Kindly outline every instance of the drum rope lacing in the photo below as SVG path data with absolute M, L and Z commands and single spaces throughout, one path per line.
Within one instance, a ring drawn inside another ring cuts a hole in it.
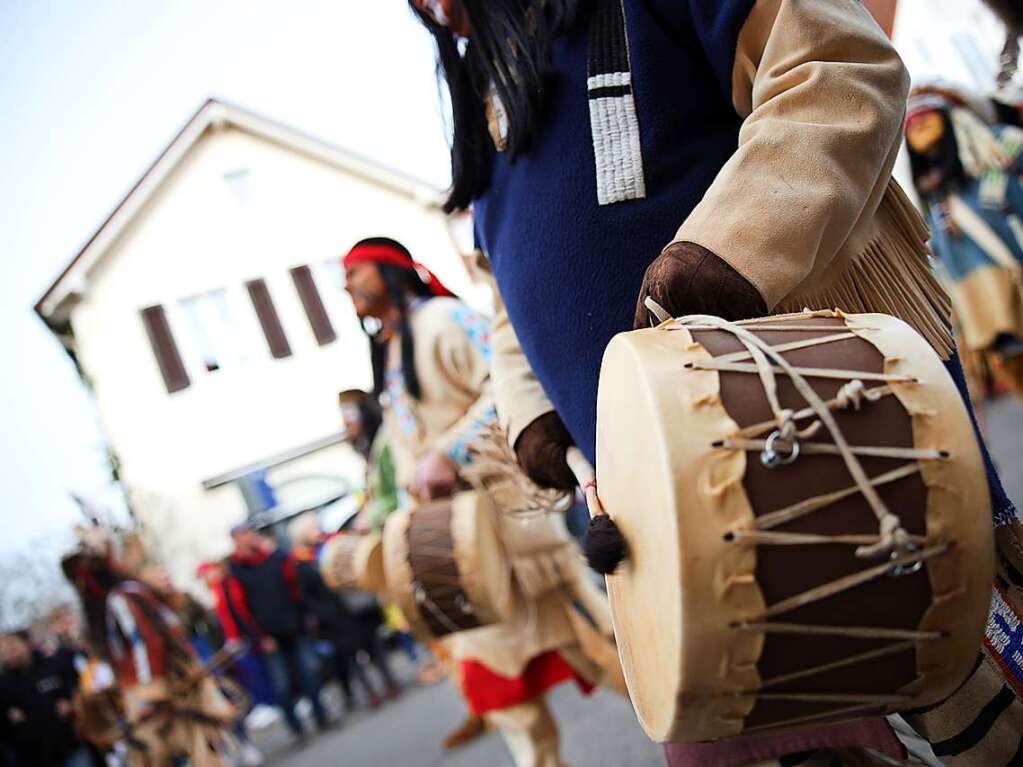
M 898 516 L 889 510 L 876 489 L 877 485 L 897 480 L 920 469 L 918 464 L 873 478 L 869 478 L 856 456 L 860 455 L 916 460 L 934 460 L 948 458 L 943 451 L 906 448 L 853 446 L 847 442 L 832 413 L 836 408 L 858 408 L 864 399 L 871 401 L 891 392 L 890 385 L 867 390 L 862 381 L 870 379 L 888 382 L 913 383 L 914 379 L 904 376 L 835 369 L 797 367 L 788 362 L 782 352 L 860 337 L 849 331 L 773 346 L 752 333 L 750 328 L 777 329 L 776 325 L 759 320 L 746 326 L 708 315 L 693 315 L 675 321 L 675 327 L 690 329 L 715 329 L 731 333 L 747 350 L 721 355 L 707 362 L 690 362 L 686 368 L 757 373 L 775 420 L 747 428 L 739 439 L 727 439 L 714 443 L 716 447 L 747 450 L 761 450 L 761 461 L 768 469 L 793 462 L 801 453 L 832 454 L 841 457 L 854 481 L 851 487 L 837 492 L 811 498 L 790 507 L 772 512 L 757 519 L 757 528 L 761 531 L 824 507 L 854 493 L 862 494 L 878 521 L 880 534 L 872 543 L 859 545 L 855 554 L 861 558 L 873 558 L 888 554 L 894 571 L 900 566 L 897 562 L 910 557 L 918 567 L 924 558 L 917 544 L 903 527 Z M 808 405 L 799 412 L 782 406 L 778 397 L 777 373 L 785 374 Z M 835 398 L 824 401 L 806 380 L 808 376 L 847 379 Z M 829 433 L 834 443 L 802 443 L 825 428 Z M 774 431 L 763 441 L 744 438 L 772 427 Z M 803 429 L 798 429 L 797 420 L 813 416 L 817 417 Z M 738 360 L 753 359 L 752 364 L 739 366 Z M 760 541 L 770 540 L 761 533 Z
M 452 554 L 451 547 L 433 545 L 450 541 L 450 528 L 420 523 L 416 529 L 415 553 L 419 556 L 420 566 L 413 570 L 413 579 L 408 587 L 416 603 L 427 610 L 434 619 L 451 633 L 458 633 L 475 627 L 458 626 L 431 596 L 428 586 L 439 586 L 444 589 L 455 589 L 454 604 L 465 615 L 472 618 L 477 624 L 475 628 L 484 626 L 475 607 L 465 593 L 460 577 L 452 577 L 440 571 L 446 567 Z M 522 634 L 504 638 L 490 638 L 492 644 L 504 646 L 515 645 L 521 643 L 521 635 L 532 635 L 536 630 L 539 619 L 539 609 L 534 600 L 525 600 L 525 617 Z M 437 560 L 437 565 L 422 567 L 422 556 Z M 460 569 L 456 561 L 455 570 L 460 573 Z
M 413 585 L 413 593 L 416 603 L 425 607 L 437 621 L 443 625 L 449 632 L 454 633 L 461 631 L 462 629 L 452 622 L 429 595 L 421 582 L 417 581 Z
M 894 393 L 891 384 L 914 384 L 916 379 L 905 376 L 823 368 L 809 368 L 792 365 L 782 356 L 782 352 L 860 337 L 850 330 L 811 339 L 771 346 L 750 331 L 834 331 L 837 326 L 808 324 L 781 326 L 774 322 L 794 319 L 792 315 L 737 323 L 706 315 L 695 315 L 675 320 L 665 329 L 720 330 L 732 334 L 747 350 L 721 355 L 708 362 L 688 362 L 686 368 L 758 374 L 774 419 L 742 428 L 738 437 L 713 443 L 718 448 L 761 452 L 761 461 L 767 469 L 794 462 L 801 453 L 840 455 L 854 481 L 849 487 L 810 498 L 755 518 L 755 529 L 728 532 L 726 540 L 756 545 L 855 544 L 857 557 L 868 559 L 888 554 L 890 560 L 797 594 L 767 607 L 758 620 L 732 624 L 733 629 L 752 632 L 833 635 L 871 639 L 889 639 L 893 643 L 854 656 L 764 680 L 757 691 L 724 693 L 728 695 L 756 695 L 761 699 L 819 702 L 850 702 L 852 706 L 746 729 L 746 731 L 798 724 L 818 718 L 869 710 L 879 706 L 912 702 L 913 696 L 901 694 L 762 692 L 771 687 L 838 668 L 913 649 L 918 642 L 943 639 L 942 632 L 902 630 L 854 626 L 822 626 L 766 621 L 888 574 L 896 576 L 917 572 L 925 561 L 948 552 L 950 545 L 944 542 L 925 547 L 925 538 L 909 534 L 877 493 L 876 487 L 920 473 L 923 460 L 947 460 L 947 451 L 906 448 L 857 446 L 848 444 L 832 414 L 832 410 L 859 409 L 864 402 L 875 402 Z M 769 530 L 856 494 L 863 495 L 878 521 L 879 535 L 823 535 L 778 532 Z M 782 407 L 777 394 L 777 374 L 787 375 L 808 406 L 797 411 Z M 867 476 L 856 456 L 885 457 L 914 462 L 871 478 Z M 805 379 L 811 377 L 847 380 L 833 399 L 823 400 Z M 803 442 L 823 430 L 828 430 L 835 444 Z M 836 317 L 833 312 L 806 312 L 800 316 Z M 796 423 L 812 417 L 814 421 L 801 430 Z M 863 381 L 881 381 L 883 385 L 868 388 Z M 769 432 L 767 439 L 754 439 Z
M 442 593 L 437 596 L 449 597 L 454 591 L 453 602 L 462 613 L 479 624 L 479 618 L 464 592 L 458 575 L 453 577 L 442 571 L 449 566 L 452 552 L 451 543 L 451 528 L 420 520 L 415 530 L 416 541 L 414 546 L 418 566 L 412 569 L 414 579 L 411 584 L 411 591 L 416 603 L 426 608 L 434 619 L 451 633 L 461 631 L 468 627 L 457 625 L 431 596 L 431 587 L 440 587 Z M 456 562 L 455 569 L 457 574 L 459 568 Z M 422 561 L 433 560 L 433 564 Z M 413 548 L 410 541 L 410 553 Z

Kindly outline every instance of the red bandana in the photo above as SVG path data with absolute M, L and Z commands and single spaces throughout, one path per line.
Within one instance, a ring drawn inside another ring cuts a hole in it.
M 415 262 L 406 253 L 399 249 L 385 244 L 374 243 L 355 246 L 342 260 L 342 264 L 346 269 L 360 263 L 367 263 L 386 264 L 414 271 L 426 277 L 425 281 L 435 297 L 455 297 L 453 293 L 431 272 L 423 266 Z

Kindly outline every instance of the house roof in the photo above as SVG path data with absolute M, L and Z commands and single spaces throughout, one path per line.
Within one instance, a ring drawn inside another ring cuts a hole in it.
M 83 292 L 88 275 L 131 221 L 198 142 L 208 132 L 231 128 L 283 146 L 417 201 L 426 207 L 440 211 L 444 196 L 442 191 L 423 181 L 336 146 L 279 122 L 217 99 L 210 98 L 200 107 L 119 202 L 36 303 L 35 311 L 52 330 L 65 322 L 74 298 Z

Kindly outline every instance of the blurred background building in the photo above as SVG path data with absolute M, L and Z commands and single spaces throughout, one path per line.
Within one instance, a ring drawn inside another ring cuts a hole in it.
M 928 78 L 939 77 L 982 92 L 990 92 L 994 87 L 999 55 L 1005 36 L 1004 27 L 993 13 L 978 0 L 897 0 L 875 0 L 868 3 L 883 20 L 890 15 L 893 20 L 893 41 L 915 82 Z
M 441 192 L 411 176 L 381 166 L 238 107 L 210 100 L 188 121 L 40 299 L 35 309 L 72 357 L 94 396 L 127 498 L 156 551 L 179 579 L 190 578 L 198 561 L 227 553 L 229 528 L 250 513 L 267 512 L 278 516 L 339 503 L 351 488 L 362 484 L 361 465 L 339 431 L 338 390 L 372 386 L 367 340 L 345 291 L 339 256 L 359 238 L 386 233 L 403 241 L 453 289 L 480 303 L 479 289 L 472 286 L 454 245 L 448 220 L 440 211 Z

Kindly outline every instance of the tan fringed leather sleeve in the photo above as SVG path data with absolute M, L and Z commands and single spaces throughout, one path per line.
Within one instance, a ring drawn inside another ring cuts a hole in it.
M 758 0 L 740 33 L 733 75 L 733 102 L 738 113 L 745 118 L 739 134 L 739 146 L 676 235 L 676 240 L 698 243 L 721 257 L 756 286 L 772 309 L 810 278 L 826 282 L 829 271 L 844 268 L 852 238 L 860 220 L 872 219 L 887 186 L 899 142 L 910 78 L 893 47 L 860 0 Z
M 507 435 L 509 444 L 513 447 L 522 431 L 537 418 L 555 409 L 532 370 L 520 345 L 485 257 L 479 252 L 476 265 L 487 277 L 494 295 L 495 314 L 491 330 L 492 356 L 492 382 L 495 402 L 499 423 Z

